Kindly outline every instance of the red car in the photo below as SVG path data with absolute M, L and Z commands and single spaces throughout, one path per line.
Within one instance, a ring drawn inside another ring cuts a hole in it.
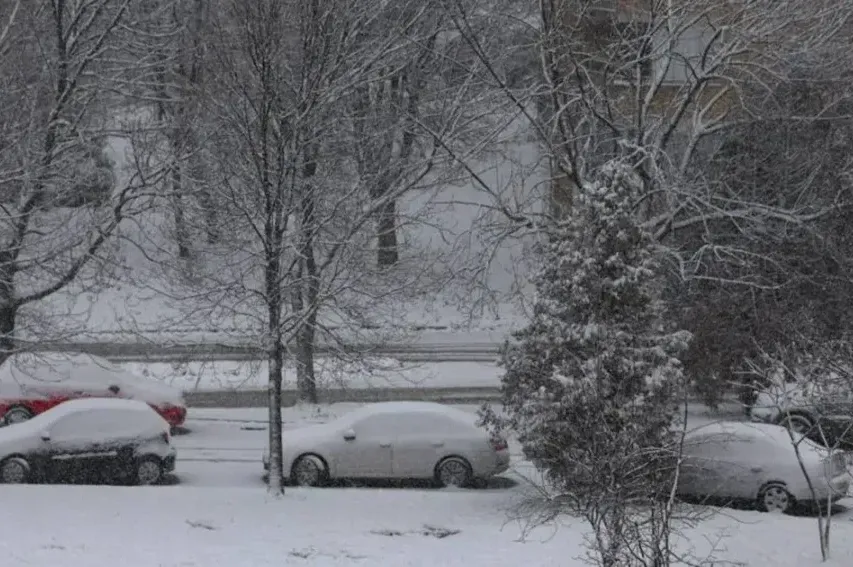
M 174 428 L 183 424 L 186 417 L 186 407 L 181 391 L 162 383 L 136 375 L 102 358 L 78 353 L 65 353 L 45 352 L 41 353 L 22 353 L 11 356 L 0 368 L 0 423 L 9 424 L 25 421 L 70 399 L 93 397 L 133 399 L 146 402 Z

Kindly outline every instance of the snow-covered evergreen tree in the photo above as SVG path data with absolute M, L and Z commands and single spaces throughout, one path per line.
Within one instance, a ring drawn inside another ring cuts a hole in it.
M 602 167 L 595 179 L 579 191 L 571 217 L 556 227 L 542 246 L 542 267 L 535 279 L 537 294 L 531 323 L 514 335 L 516 342 L 506 346 L 503 357 L 503 392 L 506 417 L 499 419 L 488 411 L 484 421 L 516 431 L 527 456 L 547 477 L 551 486 L 561 492 L 600 498 L 605 488 L 616 498 L 636 498 L 654 491 L 655 479 L 664 480 L 663 469 L 644 460 L 667 441 L 676 405 L 676 392 L 683 380 L 679 355 L 686 349 L 690 334 L 684 331 L 667 333 L 662 306 L 657 297 L 657 270 L 652 238 L 639 226 L 632 209 L 639 195 L 640 184 L 637 175 L 625 163 L 611 162 Z

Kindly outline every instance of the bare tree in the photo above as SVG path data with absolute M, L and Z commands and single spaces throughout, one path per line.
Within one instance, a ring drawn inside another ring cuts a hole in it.
M 16 17 L 21 5 L 21 0 L 16 0 L 15 2 L 8 11 L 8 13 L 4 13 L 5 23 L 0 34 L 0 53 L 4 53 L 7 46 L 7 42 L 10 35 L 10 32 L 15 23 Z
M 0 53 L 4 115 L 0 128 L 0 233 L 0 360 L 9 356 L 20 339 L 22 318 L 33 328 L 27 330 L 43 339 L 65 326 L 53 316 L 57 312 L 43 301 L 84 278 L 91 283 L 107 264 L 110 239 L 124 219 L 135 211 L 149 172 L 141 151 L 131 173 L 117 172 L 106 153 L 105 142 L 127 132 L 118 132 L 106 109 L 111 89 L 128 69 L 114 58 L 121 44 L 129 2 L 94 0 L 75 2 L 56 0 L 38 7 L 13 4 L 11 13 L 4 11 L 3 46 Z
M 436 181 L 435 169 L 443 157 L 437 144 L 425 144 L 407 157 L 392 160 L 372 171 L 391 180 L 380 193 L 374 192 L 376 177 L 359 169 L 358 122 L 375 110 L 354 104 L 395 57 L 402 45 L 425 38 L 421 19 L 430 17 L 430 3 L 411 2 L 396 20 L 387 18 L 385 2 L 283 2 L 268 0 L 250 3 L 226 0 L 210 9 L 209 57 L 202 103 L 207 123 L 206 148 L 213 158 L 206 178 L 212 202 L 219 212 L 218 228 L 226 238 L 199 246 L 191 278 L 171 277 L 164 292 L 182 306 L 188 322 L 203 320 L 207 326 L 225 324 L 243 337 L 259 336 L 269 364 L 270 420 L 270 491 L 280 493 L 281 467 L 281 391 L 285 362 L 294 359 L 301 399 L 317 402 L 313 348 L 319 338 L 336 345 L 358 337 L 361 327 L 376 325 L 397 298 L 423 288 L 433 263 L 427 258 L 401 256 L 393 269 L 376 265 L 374 222 L 378 215 L 408 191 L 430 188 Z M 464 85 L 442 101 L 433 96 L 431 103 L 445 102 L 442 115 L 433 122 L 451 144 L 464 105 L 453 100 L 464 95 Z M 164 268 L 174 277 L 174 263 L 167 261 Z M 406 127 L 391 123 L 393 130 Z
M 844 43 L 853 7 L 850 2 L 764 2 L 732 3 L 724 0 L 605 2 L 589 0 L 553 0 L 525 6 L 491 0 L 472 2 L 445 0 L 443 9 L 486 70 L 484 77 L 511 102 L 539 144 L 541 157 L 549 163 L 547 207 L 540 211 L 515 206 L 498 187 L 470 171 L 497 216 L 504 218 L 504 238 L 540 232 L 540 228 L 567 214 L 575 194 L 598 165 L 617 156 L 637 164 L 645 185 L 636 207 L 658 243 L 670 251 L 670 298 L 687 298 L 696 310 L 683 320 L 694 330 L 701 319 L 714 321 L 705 288 L 713 287 L 723 306 L 735 295 L 739 308 L 729 313 L 733 327 L 775 326 L 758 321 L 781 289 L 803 288 L 808 280 L 822 287 L 839 265 L 834 259 L 826 262 L 825 277 L 815 283 L 816 261 L 798 261 L 814 253 L 794 254 L 794 248 L 831 250 L 825 227 L 838 226 L 848 213 L 850 198 L 849 163 L 842 161 L 834 183 L 826 183 L 825 160 L 816 159 L 819 150 L 806 160 L 781 152 L 797 175 L 767 184 L 758 192 L 742 177 L 723 184 L 716 172 L 726 147 L 747 128 L 766 139 L 768 131 L 817 127 L 829 117 L 846 120 L 847 83 L 849 60 Z M 792 95 L 808 81 L 792 62 L 799 60 L 834 87 L 817 89 L 821 94 L 791 112 Z M 704 339 L 695 343 L 691 370 L 705 366 L 715 355 L 722 367 L 730 363 L 724 351 L 703 352 Z M 762 295 L 760 312 L 748 321 L 737 316 L 757 295 Z M 486 29 L 515 30 L 502 37 L 515 39 L 498 50 Z M 533 62 L 519 80 L 518 61 Z
M 126 52 L 127 62 L 133 66 L 133 75 L 124 86 L 124 95 L 138 111 L 152 116 L 146 128 L 153 136 L 156 132 L 163 138 L 162 159 L 168 169 L 167 184 L 163 192 L 174 222 L 174 228 L 168 240 L 176 246 L 178 256 L 185 260 L 190 258 L 195 237 L 213 242 L 218 236 L 215 207 L 210 206 L 204 177 L 207 155 L 204 150 L 205 122 L 201 114 L 200 97 L 204 90 L 204 75 L 206 44 L 212 37 L 206 28 L 209 1 L 201 0 L 148 0 L 131 6 L 131 18 L 135 25 L 128 38 Z M 186 215 L 194 212 L 203 215 L 204 223 L 196 223 L 185 219 Z M 196 225 L 203 231 L 200 236 L 190 230 Z M 196 206 L 189 206 L 187 201 L 197 201 Z
M 786 80 L 759 98 L 755 88 L 745 97 L 763 99 L 765 120 L 731 127 L 718 149 L 713 152 L 703 175 L 719 195 L 775 207 L 797 207 L 807 204 L 838 207 L 832 214 L 794 226 L 786 220 L 769 219 L 760 231 L 738 230 L 730 224 L 720 223 L 683 230 L 676 240 L 686 249 L 702 250 L 711 236 L 716 243 L 741 250 L 740 262 L 726 255 L 696 255 L 697 267 L 689 285 L 673 285 L 670 301 L 696 335 L 687 364 L 710 402 L 719 396 L 743 360 L 788 339 L 789 329 L 807 326 L 815 344 L 835 340 L 849 332 L 847 311 L 853 291 L 849 247 L 849 211 L 846 206 L 851 169 L 850 150 L 853 145 L 853 108 L 845 85 L 850 84 L 853 67 L 833 54 L 842 47 L 833 45 L 820 52 L 800 55 L 784 65 Z M 753 391 L 747 383 L 738 389 L 745 398 Z
M 474 7 L 459 0 L 449 0 L 443 4 L 458 31 L 484 64 L 495 87 L 501 89 L 523 115 L 553 165 L 553 190 L 583 184 L 588 168 L 619 155 L 630 157 L 641 166 L 649 197 L 643 200 L 648 216 L 647 226 L 661 239 L 669 234 L 720 217 L 766 218 L 771 213 L 803 221 L 828 211 L 782 211 L 735 201 L 711 217 L 704 212 L 721 208 L 722 202 L 703 203 L 703 187 L 689 182 L 694 166 L 708 157 L 705 150 L 719 132 L 744 122 L 762 119 L 753 101 L 739 98 L 744 85 L 784 78 L 774 75 L 790 52 L 821 51 L 846 24 L 852 7 L 836 3 L 758 2 L 734 6 L 715 0 L 697 2 L 639 1 L 608 9 L 600 2 L 581 0 L 552 0 L 527 13 L 506 15 L 507 25 L 523 25 L 523 42 L 515 52 L 533 49 L 542 67 L 530 73 L 522 88 L 508 82 L 506 61 L 484 48 L 483 21 L 501 21 L 485 2 Z M 551 201 L 570 199 L 570 195 L 554 196 Z M 528 222 L 526 216 L 509 220 Z

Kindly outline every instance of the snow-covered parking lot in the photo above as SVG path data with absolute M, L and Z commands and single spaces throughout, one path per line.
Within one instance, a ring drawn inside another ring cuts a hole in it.
M 517 447 L 512 447 L 518 469 L 480 490 L 437 490 L 424 487 L 289 489 L 282 499 L 269 498 L 263 486 L 260 459 L 266 438 L 263 409 L 191 409 L 188 427 L 192 432 L 174 437 L 179 453 L 177 476 L 173 484 L 150 488 L 87 486 L 0 486 L 0 555 L 8 565 L 66 567 L 173 567 L 358 566 L 391 567 L 453 565 L 469 567 L 565 566 L 582 565 L 584 527 L 581 521 L 564 521 L 561 525 L 542 527 L 521 538 L 523 526 L 511 517 L 529 489 L 517 473 L 531 474 L 531 468 L 520 461 Z M 704 557 L 714 542 L 719 542 L 716 559 L 757 566 L 792 567 L 815 565 L 820 561 L 815 518 L 787 517 L 727 509 L 687 532 L 695 556 Z M 849 566 L 853 563 L 853 502 L 834 516 L 832 565 Z M 285 411 L 286 429 L 329 419 L 356 406 L 340 404 L 329 408 Z

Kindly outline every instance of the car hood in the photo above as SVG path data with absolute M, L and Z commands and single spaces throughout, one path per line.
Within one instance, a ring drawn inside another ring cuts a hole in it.
M 282 431 L 282 439 L 284 452 L 286 453 L 290 450 L 300 450 L 312 445 L 332 439 L 337 433 L 339 428 L 335 427 L 331 424 L 319 424 Z M 265 456 L 269 453 L 269 443 L 267 442 L 264 451 Z
M 0 427 L 0 458 L 13 453 L 26 450 L 29 446 L 36 447 L 41 441 L 39 436 L 45 425 L 41 420 L 35 418 L 27 421 Z
M 813 392 L 794 386 L 786 388 L 777 387 L 767 391 L 760 392 L 753 404 L 753 413 L 757 413 L 756 410 L 767 412 L 801 409 L 818 411 L 823 414 L 836 414 L 853 415 L 853 400 L 848 396 Z

